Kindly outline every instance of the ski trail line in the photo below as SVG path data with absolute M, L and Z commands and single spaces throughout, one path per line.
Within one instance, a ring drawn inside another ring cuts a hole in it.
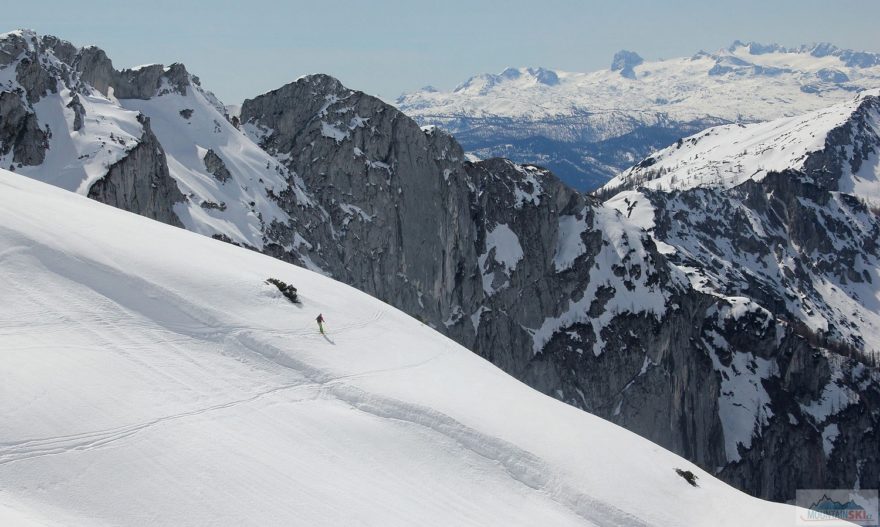
M 306 382 L 278 386 L 245 398 L 157 418 L 141 423 L 114 428 L 69 435 L 19 441 L 0 445 L 0 466 L 13 462 L 50 455 L 55 455 L 75 451 L 87 451 L 103 447 L 163 423 L 199 415 L 248 403 L 275 393 L 299 388 L 320 387 L 318 383 Z M 308 399 L 302 399 L 289 402 L 300 402 Z

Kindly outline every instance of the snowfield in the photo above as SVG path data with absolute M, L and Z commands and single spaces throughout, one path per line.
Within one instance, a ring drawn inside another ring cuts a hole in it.
M 607 192 L 639 186 L 659 190 L 685 190 L 699 187 L 729 189 L 749 180 L 761 181 L 769 172 L 780 172 L 788 169 L 802 170 L 808 155 L 825 148 L 828 134 L 852 119 L 864 102 L 880 96 L 880 89 L 862 91 L 845 102 L 799 116 L 746 125 L 734 124 L 710 128 L 652 154 L 648 159 L 613 178 L 602 189 Z M 867 200 L 880 203 L 880 159 L 874 154 L 865 160 L 857 171 L 844 170 L 838 184 L 841 191 L 858 195 Z M 876 135 L 880 127 L 880 112 L 873 107 L 866 111 L 865 125 Z
M 0 525 L 613 525 L 785 525 L 794 523 L 796 508 L 755 499 L 719 481 L 687 461 L 626 430 L 532 390 L 454 342 L 387 305 L 338 282 L 272 258 L 124 212 L 10 172 L 0 174 Z M 273 276 L 298 286 L 302 305 L 291 304 L 263 280 Z M 699 487 L 693 487 L 674 471 L 678 468 L 697 474 Z M 328 336 L 319 335 L 314 319 L 320 312 L 327 318 Z

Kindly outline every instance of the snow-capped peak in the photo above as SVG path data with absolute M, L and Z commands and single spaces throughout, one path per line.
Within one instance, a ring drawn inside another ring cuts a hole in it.
M 454 93 L 471 93 L 485 95 L 498 85 L 502 85 L 522 87 L 529 86 L 554 86 L 560 83 L 557 71 L 541 67 L 534 67 L 516 68 L 508 67 L 497 74 L 484 74 L 473 76 L 453 90 Z M 432 90 L 421 90 L 420 93 L 441 93 L 432 87 Z
M 11 31 L 0 33 L 0 41 L 6 40 L 12 38 L 21 38 L 30 41 L 33 39 L 38 37 L 37 33 L 34 30 L 25 28 L 19 28 Z

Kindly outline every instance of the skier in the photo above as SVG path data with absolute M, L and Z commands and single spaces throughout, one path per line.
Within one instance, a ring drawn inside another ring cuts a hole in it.
M 324 335 L 324 331 L 323 324 L 324 320 L 323 315 L 319 313 L 319 314 L 316 319 L 316 320 L 318 324 L 320 333 Z

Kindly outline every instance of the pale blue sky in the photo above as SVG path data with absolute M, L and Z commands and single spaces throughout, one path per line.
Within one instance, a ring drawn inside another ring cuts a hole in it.
M 308 73 L 328 73 L 341 79 L 347 86 L 392 99 L 404 91 L 430 84 L 446 90 L 476 73 L 501 71 L 505 66 L 541 66 L 572 71 L 588 71 L 607 67 L 615 50 L 631 49 L 648 59 L 690 55 L 701 49 L 716 50 L 736 39 L 778 43 L 789 46 L 826 40 L 842 47 L 880 52 L 880 0 L 736 0 L 712 1 L 682 0 L 621 0 L 605 2 L 582 0 L 427 1 L 401 0 L 349 1 L 224 1 L 148 0 L 144 2 L 110 1 L 35 0 L 9 2 L 4 11 L 2 31 L 23 27 L 68 39 L 78 45 L 95 44 L 107 51 L 117 68 L 155 62 L 182 62 L 228 105 L 270 90 Z

